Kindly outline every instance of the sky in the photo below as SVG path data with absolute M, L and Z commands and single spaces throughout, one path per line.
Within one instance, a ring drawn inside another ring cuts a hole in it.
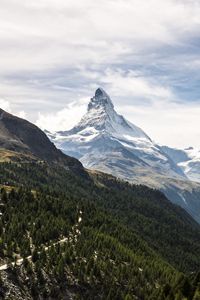
M 44 129 L 52 131 L 69 129 L 79 121 L 81 117 L 86 111 L 88 102 L 94 94 L 97 87 L 102 87 L 110 96 L 118 113 L 122 114 L 130 121 L 141 128 L 156 142 L 165 145 L 181 148 L 192 146 L 200 148 L 200 15 L 200 0 L 194 0 L 43 0 L 1 0 L 0 21 L 0 107 L 12 113 L 29 120 Z

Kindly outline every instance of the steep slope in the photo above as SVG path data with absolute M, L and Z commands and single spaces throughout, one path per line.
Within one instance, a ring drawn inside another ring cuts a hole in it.
M 16 299 L 91 299 L 112 299 L 116 300 L 133 299 L 155 300 L 180 299 L 193 300 L 198 284 L 196 273 L 200 266 L 199 260 L 200 250 L 200 227 L 185 211 L 169 202 L 161 193 L 142 186 L 134 186 L 121 182 L 110 176 L 94 172 L 90 173 L 91 181 L 76 175 L 56 165 L 50 166 L 45 163 L 36 163 L 23 164 L 7 163 L 0 164 L 0 183 L 7 181 L 6 189 L 11 190 L 10 186 L 15 186 L 15 190 L 5 194 L 5 190 L 1 190 L 0 199 L 2 216 L 0 221 L 3 231 L 0 252 L 1 295 Z M 14 259 L 13 254 L 17 263 L 14 269 L 10 266 Z M 25 186 L 25 190 L 18 188 Z
M 193 181 L 200 182 L 200 150 L 190 147 L 184 150 L 171 148 L 163 145 L 162 149 L 182 170 L 189 179 Z
M 96 89 L 95 95 L 90 101 L 88 107 L 88 111 L 78 124 L 72 130 L 58 132 L 54 134 L 49 134 L 50 139 L 66 154 L 74 156 L 80 160 L 86 168 L 99 170 L 113 175 L 137 184 L 144 184 L 159 189 L 165 193 L 173 203 L 180 205 L 190 213 L 194 218 L 200 222 L 200 185 L 189 182 L 181 167 L 158 145 L 151 140 L 142 130 L 128 121 L 122 116 L 117 114 L 110 98 L 103 89 Z
M 29 159 L 38 159 L 56 163 L 65 165 L 65 167 L 68 167 L 78 171 L 78 170 L 83 171 L 82 166 L 79 161 L 73 158 L 69 157 L 65 155 L 59 150 L 55 147 L 53 143 L 49 140 L 45 133 L 36 126 L 29 122 L 25 120 L 12 115 L 0 109 L 0 146 L 1 152 L 3 149 L 5 154 L 5 150 L 7 150 L 7 156 L 19 159 L 19 153 L 21 153 L 24 160 L 24 155 Z M 14 153 L 18 153 L 15 156 Z

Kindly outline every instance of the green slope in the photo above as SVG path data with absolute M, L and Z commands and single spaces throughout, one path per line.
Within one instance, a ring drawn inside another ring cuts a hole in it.
M 0 184 L 9 190 L 10 185 L 16 188 L 7 195 L 3 188 L 1 195 L 2 202 L 1 235 L 1 245 L 0 249 L 2 264 L 7 260 L 11 262 L 15 259 L 32 256 L 32 259 L 25 259 L 21 267 L 5 271 L 14 276 L 15 286 L 21 286 L 21 294 L 38 300 L 39 294 L 44 298 L 62 299 L 68 292 L 76 299 L 197 299 L 199 278 L 194 279 L 200 265 L 199 257 L 200 251 L 200 227 L 185 211 L 169 202 L 161 193 L 142 186 L 133 186 L 118 181 L 112 177 L 101 174 L 90 174 L 90 178 L 75 175 L 71 172 L 57 166 L 44 163 L 1 163 L 0 168 Z M 6 291 L 2 289 L 3 296 Z

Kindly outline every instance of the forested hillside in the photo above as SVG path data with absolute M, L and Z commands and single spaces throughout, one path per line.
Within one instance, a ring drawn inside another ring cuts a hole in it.
M 171 204 L 161 193 L 142 186 L 134 186 L 118 181 L 114 178 L 100 173 L 90 173 L 88 177 L 83 175 L 79 176 L 58 166 L 52 165 L 42 162 L 30 163 L 0 163 L 1 200 L 0 204 L 1 220 L 0 225 L 1 231 L 0 250 L 1 262 L 0 266 L 1 274 L 1 287 L 0 291 L 2 299 L 77 299 L 188 299 L 197 300 L 199 296 L 199 278 L 198 271 L 200 267 L 200 227 L 184 210 Z

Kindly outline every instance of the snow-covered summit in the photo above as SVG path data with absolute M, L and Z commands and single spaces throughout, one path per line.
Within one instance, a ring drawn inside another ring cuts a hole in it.
M 96 138 L 96 134 L 107 135 L 115 137 L 121 137 L 125 138 L 125 136 L 132 138 L 140 138 L 150 140 L 150 138 L 138 127 L 132 124 L 123 117 L 116 112 L 113 104 L 110 97 L 108 95 L 102 88 L 98 88 L 95 93 L 95 96 L 91 98 L 90 103 L 89 101 L 87 113 L 83 116 L 81 120 L 72 130 L 68 131 L 60 132 L 63 136 L 64 135 L 68 136 L 72 134 L 76 134 L 80 135 L 84 138 L 92 135 Z
M 91 98 L 91 99 L 88 105 L 88 111 L 99 108 L 107 110 L 112 109 L 114 109 L 114 106 L 110 98 L 106 92 L 101 88 L 98 88 L 95 93 L 95 96 Z
M 162 174 L 168 173 L 171 176 L 185 176 L 182 172 L 165 153 L 161 150 L 159 146 L 153 142 L 145 132 L 141 129 L 127 120 L 116 112 L 110 97 L 102 88 L 98 88 L 93 97 L 89 100 L 88 109 L 86 113 L 75 127 L 68 131 L 62 131 L 58 132 L 54 135 L 48 134 L 49 138 L 65 153 L 69 155 L 74 156 L 79 159 L 83 163 L 85 167 L 103 170 L 107 164 L 107 171 L 115 174 L 113 170 L 117 169 L 120 176 L 120 172 L 130 177 L 136 168 L 140 168 L 143 173 L 154 172 Z

